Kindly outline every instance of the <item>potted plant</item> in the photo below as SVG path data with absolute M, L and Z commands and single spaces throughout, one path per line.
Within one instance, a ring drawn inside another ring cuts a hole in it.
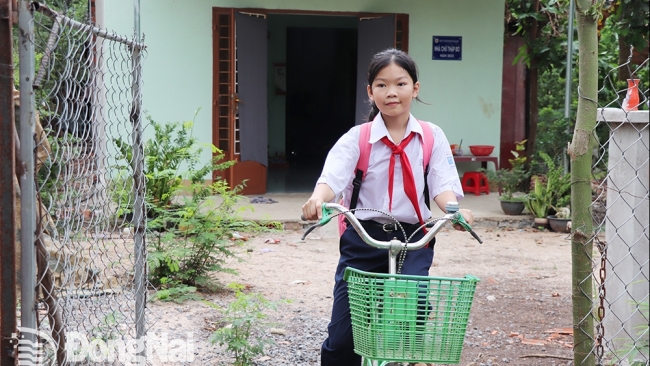
M 550 207 L 550 201 L 552 193 L 548 188 L 550 187 L 548 180 L 544 184 L 541 180 L 539 176 L 534 176 L 532 180 L 534 187 L 526 196 L 524 201 L 526 209 L 534 216 L 534 221 L 536 225 L 545 227 L 548 223 L 548 218 Z
M 526 196 L 526 205 L 529 211 L 537 218 L 546 217 L 553 231 L 568 232 L 567 224 L 570 219 L 570 208 L 568 207 L 570 202 L 570 174 L 565 174 L 562 167 L 557 165 L 553 159 L 546 153 L 540 152 L 539 156 L 543 159 L 547 169 L 545 175 L 533 177 L 534 189 Z M 555 211 L 555 215 L 549 215 L 550 211 Z
M 570 207 L 566 206 L 567 207 L 560 207 L 556 209 L 556 215 L 549 215 L 548 218 L 549 225 L 552 230 L 556 232 L 562 232 L 566 233 L 570 232 L 571 228 L 570 222 L 571 220 L 571 214 Z
M 519 168 L 507 169 L 500 169 L 496 171 L 485 170 L 484 172 L 486 173 L 490 182 L 498 185 L 502 192 L 501 196 L 499 198 L 502 210 L 509 215 L 518 215 L 522 213 L 525 207 L 525 196 L 515 196 L 519 186 L 528 175 L 523 169 L 518 167 Z
M 557 211 L 556 207 L 560 207 L 566 205 L 569 198 L 570 200 L 570 176 L 563 173 L 563 168 L 556 165 L 554 160 L 546 153 L 540 152 L 539 156 L 544 160 L 547 170 L 544 175 L 537 175 L 532 178 L 533 187 L 526 197 L 525 204 L 529 212 L 534 215 L 536 223 L 542 225 L 547 223 L 549 214 L 552 209 Z
M 483 169 L 479 169 L 486 174 L 490 182 L 499 186 L 501 195 L 499 198 L 502 210 L 509 215 L 518 215 L 522 213 L 525 207 L 525 196 L 514 196 L 521 184 L 528 176 L 528 172 L 525 171 L 523 165 L 527 158 L 520 153 L 525 149 L 525 145 L 526 139 L 516 143 L 516 149 L 512 153 L 514 158 L 508 160 L 511 164 L 512 168 L 508 169 L 491 170 Z

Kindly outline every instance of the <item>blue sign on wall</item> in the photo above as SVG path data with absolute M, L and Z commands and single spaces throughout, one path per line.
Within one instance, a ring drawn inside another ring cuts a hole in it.
M 462 60 L 462 36 L 433 36 L 433 49 L 432 60 Z

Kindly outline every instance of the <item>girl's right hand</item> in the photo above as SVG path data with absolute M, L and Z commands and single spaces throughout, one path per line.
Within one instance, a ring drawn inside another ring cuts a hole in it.
M 330 202 L 335 198 L 335 194 L 329 186 L 325 183 L 319 183 L 316 187 L 310 198 L 308 200 L 302 207 L 303 215 L 305 220 L 318 220 L 322 219 L 322 204 L 325 202 Z
M 322 217 L 322 209 L 323 199 L 319 197 L 311 196 L 308 200 L 302 207 L 303 216 L 305 220 L 320 220 Z

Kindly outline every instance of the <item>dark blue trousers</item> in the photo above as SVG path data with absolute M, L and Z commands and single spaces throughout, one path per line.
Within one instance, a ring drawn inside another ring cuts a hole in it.
M 324 342 L 321 349 L 321 366 L 360 366 L 362 357 L 354 353 L 352 332 L 347 283 L 343 279 L 345 268 L 350 267 L 369 272 L 388 273 L 388 251 L 372 247 L 364 242 L 352 227 L 348 227 L 340 239 L 340 257 L 335 276 L 335 284 L 333 294 L 333 304 L 331 321 L 328 327 L 328 337 Z M 409 251 L 406 255 L 400 274 L 428 276 L 434 253 L 433 249 L 435 240 L 426 247 L 416 251 Z M 400 241 L 404 241 L 402 233 L 396 232 L 386 233 L 380 228 L 365 228 L 373 238 L 386 242 L 396 236 Z M 425 234 L 420 230 L 411 240 L 412 242 L 420 239 Z M 406 235 L 412 235 L 407 230 Z

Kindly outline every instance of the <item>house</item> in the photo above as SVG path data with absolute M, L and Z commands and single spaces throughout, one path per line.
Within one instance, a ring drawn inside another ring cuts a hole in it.
M 397 47 L 410 53 L 418 63 L 421 87 L 420 98 L 426 103 L 414 103 L 413 115 L 442 127 L 450 141 L 466 146 L 476 144 L 502 146 L 502 72 L 511 65 L 504 61 L 504 2 L 480 0 L 327 0 L 139 0 L 139 24 L 147 49 L 143 65 L 143 110 L 159 122 L 189 120 L 200 107 L 195 120 L 195 134 L 212 143 L 239 162 L 224 175 L 232 185 L 248 179 L 245 194 L 258 194 L 273 191 L 295 191 L 312 189 L 328 150 L 338 137 L 354 125 L 363 122 L 367 113 L 365 73 L 371 54 L 388 47 Z M 134 2 L 130 0 L 95 0 L 98 25 L 121 34 L 134 34 Z M 473 170 L 478 163 L 458 164 L 461 170 Z M 207 150 L 204 160 L 211 158 Z

